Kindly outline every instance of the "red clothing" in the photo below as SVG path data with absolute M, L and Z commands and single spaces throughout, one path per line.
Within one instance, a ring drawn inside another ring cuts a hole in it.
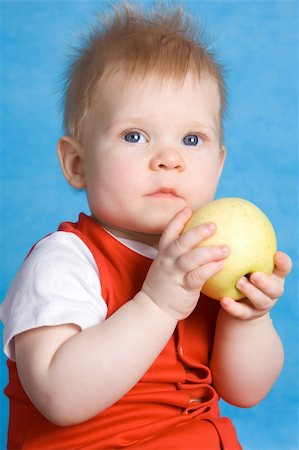
M 233 450 L 240 449 L 233 425 L 228 418 L 220 418 L 218 403 L 219 397 L 212 385 L 212 378 L 208 364 L 213 342 L 215 323 L 219 308 L 219 303 L 202 296 L 194 312 L 185 320 L 179 322 L 176 331 L 157 359 L 134 388 L 116 403 L 95 417 L 81 424 L 67 427 L 60 427 L 51 423 L 38 412 L 26 395 L 20 383 L 14 362 L 8 360 L 9 374 L 9 382 L 6 393 L 10 399 L 10 418 L 8 448 L 13 449 L 104 449 L 131 448 L 137 450 L 214 450 L 218 449 Z M 59 227 L 60 231 L 71 232 L 79 236 L 91 251 L 99 268 L 101 280 L 102 295 L 108 305 L 108 317 L 129 300 L 140 290 L 152 260 L 136 253 L 117 241 L 91 219 L 82 213 L 77 223 L 64 223 Z M 199 403 L 191 399 L 200 399 Z

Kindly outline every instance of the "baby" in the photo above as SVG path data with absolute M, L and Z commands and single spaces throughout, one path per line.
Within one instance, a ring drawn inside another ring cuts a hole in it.
M 283 252 L 276 253 L 274 274 L 253 273 L 249 279 L 241 278 L 237 285 L 247 298 L 239 303 L 225 297 L 218 302 L 201 295 L 202 286 L 212 275 L 221 270 L 230 250 L 226 245 L 194 247 L 216 232 L 216 225 L 208 223 L 181 234 L 192 212 L 214 198 L 225 159 L 222 124 L 225 101 L 225 89 L 220 67 L 197 37 L 195 24 L 180 10 L 158 9 L 149 17 L 127 6 L 116 9 L 114 15 L 92 34 L 70 68 L 65 93 L 65 135 L 59 141 L 58 154 L 65 178 L 75 189 L 86 189 L 91 215 L 80 214 L 77 223 L 65 222 L 53 233 L 36 244 L 22 265 L 1 307 L 1 318 L 4 324 L 4 350 L 8 357 L 9 381 L 6 391 L 10 401 L 8 449 L 108 449 L 125 448 L 154 450 L 241 449 L 231 420 L 220 416 L 218 404 L 219 396 L 235 406 L 248 407 L 260 402 L 271 388 L 283 366 L 283 347 L 268 314 L 283 292 L 284 280 L 291 268 L 290 258 Z

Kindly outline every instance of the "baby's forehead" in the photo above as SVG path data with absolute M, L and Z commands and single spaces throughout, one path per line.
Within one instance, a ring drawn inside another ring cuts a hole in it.
M 178 80 L 170 76 L 162 78 L 153 73 L 142 77 L 138 76 L 128 77 L 126 73 L 117 73 L 107 78 L 99 88 L 98 94 L 93 99 L 92 117 L 86 123 L 102 123 L 102 127 L 117 128 L 126 123 L 131 122 L 136 126 L 153 124 L 157 122 L 157 117 L 169 129 L 170 125 L 167 121 L 192 127 L 191 122 L 198 124 L 203 123 L 208 123 L 218 130 L 221 125 L 220 110 L 221 104 L 219 90 L 215 81 L 209 77 L 199 79 L 190 73 L 184 79 Z
M 90 99 L 89 109 L 86 114 L 82 130 L 84 136 L 93 135 L 95 126 L 99 130 L 119 128 L 121 123 L 132 122 L 131 126 L 144 125 L 148 125 L 149 121 L 141 123 L 141 118 L 152 119 L 152 123 L 156 123 L 155 117 L 159 115 L 160 109 L 164 111 L 165 120 L 172 120 L 171 116 L 181 124 L 185 123 L 189 117 L 197 122 L 212 123 L 217 135 L 222 136 L 221 97 L 219 87 L 216 80 L 209 75 L 198 77 L 196 73 L 188 72 L 184 78 L 173 77 L 172 75 L 162 76 L 154 71 L 148 71 L 148 73 L 128 73 L 124 70 L 117 70 L 112 73 L 105 74 L 97 85 L 97 92 Z M 135 118 L 128 121 L 127 118 Z M 165 126 L 169 126 L 168 121 Z M 134 120 L 138 117 L 139 121 Z
M 163 94 L 167 91 L 171 94 L 171 92 L 175 92 L 182 91 L 191 84 L 195 90 L 206 90 L 212 94 L 220 103 L 220 90 L 217 81 L 209 74 L 203 74 L 200 76 L 195 72 L 191 71 L 187 72 L 183 77 L 176 77 L 171 74 L 162 74 L 157 73 L 153 70 L 146 73 L 140 73 L 137 71 L 134 73 L 128 73 L 124 70 L 119 70 L 112 73 L 107 73 L 97 84 L 96 94 L 91 97 L 93 101 L 97 102 L 101 99 L 105 98 L 109 99 L 111 95 L 117 92 L 137 92 L 144 96 L 151 95 L 154 91 L 156 95 Z

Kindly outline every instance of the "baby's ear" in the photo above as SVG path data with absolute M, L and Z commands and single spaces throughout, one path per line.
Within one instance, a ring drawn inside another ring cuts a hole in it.
M 84 170 L 83 149 L 80 144 L 70 136 L 62 136 L 58 143 L 57 151 L 61 166 L 64 176 L 71 186 L 77 189 L 81 189 L 85 187 L 85 175 Z
M 220 150 L 219 161 L 219 165 L 218 178 L 219 180 L 223 169 L 223 168 L 226 157 L 226 149 L 225 145 L 222 145 Z

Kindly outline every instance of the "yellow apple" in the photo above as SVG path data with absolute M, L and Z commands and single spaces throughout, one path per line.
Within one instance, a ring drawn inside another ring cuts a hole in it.
M 230 254 L 224 261 L 224 266 L 222 270 L 210 278 L 205 284 L 202 291 L 205 295 L 218 300 L 225 296 L 238 300 L 244 298 L 244 295 L 236 288 L 236 284 L 240 277 L 248 275 L 254 272 L 263 272 L 267 274 L 271 274 L 274 267 L 274 255 L 276 251 L 276 237 L 272 224 L 264 213 L 254 204 L 246 200 L 239 198 L 221 198 L 208 203 L 194 213 L 184 228 L 183 232 L 198 225 L 208 222 L 214 222 L 217 226 L 217 230 L 215 234 L 198 245 L 200 247 L 208 245 L 228 245 L 230 249 Z

